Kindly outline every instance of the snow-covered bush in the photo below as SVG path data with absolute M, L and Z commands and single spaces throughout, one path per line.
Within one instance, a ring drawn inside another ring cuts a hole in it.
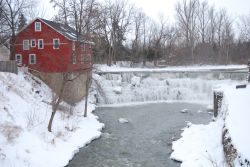
M 4 136 L 6 138 L 7 142 L 11 143 L 15 142 L 13 141 L 18 138 L 22 130 L 23 129 L 19 126 L 11 124 L 13 123 L 7 122 L 5 123 L 0 125 L 0 131 Z

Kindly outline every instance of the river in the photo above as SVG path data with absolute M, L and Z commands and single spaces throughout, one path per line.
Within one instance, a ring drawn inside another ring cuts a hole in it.
M 79 151 L 69 163 L 68 167 L 180 167 L 179 163 L 172 161 L 169 157 L 172 151 L 172 140 L 180 139 L 181 129 L 185 127 L 188 121 L 196 124 L 201 123 L 207 123 L 211 121 L 212 115 L 207 112 L 206 105 L 186 103 L 157 103 L 155 104 L 147 104 L 130 106 L 116 107 L 100 107 L 96 109 L 95 113 L 105 125 L 102 136 L 101 138 L 94 141 Z M 125 118 L 130 122 L 122 124 L 118 122 L 118 118 Z M 184 109 L 188 109 L 187 113 L 179 112 Z

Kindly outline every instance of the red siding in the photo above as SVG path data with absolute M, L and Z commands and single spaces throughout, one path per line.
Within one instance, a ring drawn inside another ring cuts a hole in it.
M 72 64 L 71 56 L 73 55 L 72 46 L 73 41 L 69 40 L 49 26 L 43 22 L 38 19 L 37 19 L 17 35 L 15 46 L 15 54 L 22 54 L 22 64 L 36 70 L 43 72 L 57 72 L 74 71 L 91 67 L 92 61 L 88 62 L 80 63 L 81 50 L 76 47 L 76 56 L 78 60 L 76 64 Z M 36 39 L 36 47 L 30 47 L 29 50 L 23 50 L 23 40 L 31 40 Z M 53 38 L 57 38 L 60 40 L 60 44 L 59 49 L 53 49 Z M 36 64 L 29 64 L 29 54 L 36 54 Z M 36 20 L 41 22 L 41 32 L 35 32 L 35 24 Z M 38 49 L 38 39 L 43 39 L 44 49 Z M 88 50 L 88 54 L 92 55 L 92 50 Z M 87 45 L 89 44 L 84 44 Z

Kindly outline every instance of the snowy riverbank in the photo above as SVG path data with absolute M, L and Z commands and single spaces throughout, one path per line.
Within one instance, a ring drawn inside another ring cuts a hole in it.
M 196 165 L 201 165 L 209 167 L 213 165 L 223 166 L 225 161 L 224 159 L 222 143 L 222 134 L 224 125 L 229 130 L 229 134 L 232 139 L 232 143 L 238 151 L 238 157 L 234 164 L 236 164 L 250 157 L 249 150 L 247 143 L 250 139 L 247 132 L 249 113 L 247 109 L 247 99 L 250 99 L 250 88 L 234 90 L 237 81 L 228 80 L 196 79 L 184 78 L 180 79 L 176 78 L 169 78 L 153 77 L 145 75 L 138 75 L 134 73 L 126 74 L 105 74 L 103 75 L 93 74 L 93 82 L 98 93 L 94 98 L 94 94 L 90 94 L 88 118 L 83 118 L 84 104 L 84 100 L 75 106 L 73 113 L 62 111 L 58 111 L 54 120 L 52 133 L 47 132 L 47 126 L 52 107 L 47 103 L 51 101 L 51 90 L 38 79 L 26 72 L 20 71 L 18 75 L 6 73 L 0 73 L 0 139 L 0 161 L 1 167 L 18 166 L 54 167 L 65 166 L 68 162 L 79 149 L 94 139 L 100 137 L 103 124 L 99 122 L 97 117 L 91 113 L 95 108 L 94 102 L 97 97 L 98 104 L 123 105 L 131 105 L 132 103 L 165 102 L 170 102 L 177 101 L 212 104 L 212 90 L 224 86 L 224 100 L 221 114 L 217 121 L 213 122 L 208 125 L 194 125 L 190 123 L 183 133 L 181 139 L 173 143 L 173 153 L 170 158 L 183 162 L 181 166 L 188 167 L 193 167 Z
M 235 167 L 241 167 L 239 166 L 249 167 L 250 165 L 250 142 L 249 144 L 250 138 L 249 130 L 250 124 L 250 120 L 249 122 L 250 116 L 249 102 L 250 96 L 250 83 L 249 85 L 248 83 L 247 88 L 237 89 L 234 87 L 227 87 L 223 89 L 224 94 L 224 98 L 223 105 L 221 112 L 222 113 L 222 117 L 225 118 L 225 129 L 227 129 L 228 135 L 227 133 L 226 138 L 230 138 L 231 143 L 236 151 L 237 153 L 235 161 L 233 162 Z
M 236 89 L 235 85 L 229 86 L 224 85 L 222 89 L 223 93 L 223 101 L 221 110 L 219 115 L 217 119 L 213 122 L 208 125 L 195 125 L 189 124 L 184 130 L 182 134 L 182 138 L 178 140 L 173 142 L 173 153 L 171 154 L 171 158 L 182 162 L 182 167 L 187 167 L 204 166 L 202 167 L 221 166 L 219 167 L 228 166 L 224 163 L 226 162 L 225 156 L 236 157 L 231 164 L 236 167 L 245 166 L 245 167 L 249 166 L 250 152 L 250 146 L 249 142 L 250 140 L 250 136 L 247 132 L 250 125 L 249 120 L 250 116 L 249 109 L 250 89 L 249 85 L 244 89 Z M 227 155 L 235 152 L 228 151 L 227 153 L 223 152 L 223 134 L 226 129 L 228 133 L 224 137 L 230 141 L 233 147 L 236 151 L 236 155 Z
M 51 106 L 46 103 L 51 101 L 51 91 L 47 86 L 38 79 L 26 72 L 20 71 L 18 75 L 6 73 L 0 73 L 0 101 L 1 99 L 0 107 L 0 167 L 20 166 L 51 167 L 61 167 L 67 165 L 68 162 L 79 149 L 94 139 L 100 137 L 103 124 L 98 122 L 98 118 L 91 113 L 95 108 L 95 105 L 89 102 L 88 109 L 88 118 L 83 118 L 84 105 L 84 101 L 81 102 L 74 107 L 73 114 L 66 111 L 57 111 L 53 124 L 53 132 L 49 133 L 47 130 L 47 126 L 51 112 Z

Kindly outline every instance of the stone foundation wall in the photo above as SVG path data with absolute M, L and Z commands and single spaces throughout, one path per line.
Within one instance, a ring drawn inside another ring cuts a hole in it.
M 72 78 L 78 75 L 81 75 L 72 81 L 68 81 L 64 90 L 63 100 L 68 103 L 71 104 L 73 104 L 83 100 L 86 94 L 86 88 L 87 72 L 85 72 L 80 74 L 78 73 L 72 73 Z M 63 73 L 40 73 L 32 72 L 33 74 L 37 76 L 47 84 L 52 90 L 54 92 L 57 94 L 59 93 L 62 85 L 63 79 Z

